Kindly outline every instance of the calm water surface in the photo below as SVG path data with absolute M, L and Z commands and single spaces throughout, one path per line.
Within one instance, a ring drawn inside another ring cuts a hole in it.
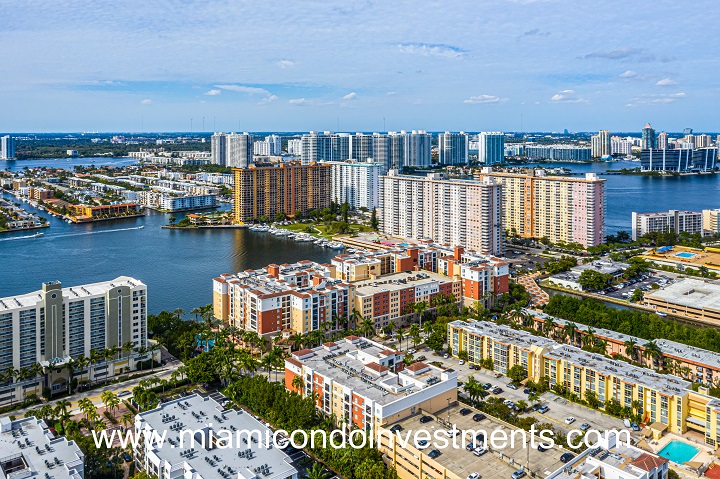
M 211 302 L 211 279 L 222 273 L 261 267 L 273 262 L 292 262 L 302 259 L 328 261 L 336 252 L 313 245 L 246 230 L 210 230 L 182 231 L 161 229 L 171 215 L 148 210 L 145 217 L 82 225 L 70 225 L 46 214 L 52 227 L 43 230 L 44 237 L 16 239 L 33 233 L 23 232 L 0 235 L 0 298 L 40 289 L 41 282 L 58 279 L 67 286 L 111 279 L 121 275 L 133 276 L 149 286 L 149 312 L 180 307 L 186 310 Z M 609 234 L 622 229 L 630 231 L 631 211 L 659 211 L 673 208 L 697 210 L 720 207 L 720 175 L 708 175 L 666 178 L 620 175 L 607 175 L 607 211 L 606 226 Z M 26 167 L 51 166 L 71 169 L 75 165 L 106 164 L 120 167 L 134 162 L 129 159 L 99 158 L 0 161 L 0 169 L 18 171 Z M 591 171 L 601 173 L 608 169 L 633 168 L 639 164 L 632 162 L 614 162 L 589 164 L 543 163 L 549 167 L 563 166 L 579 173 Z M 24 202 L 25 209 L 37 211 Z M 184 213 L 175 213 L 179 221 Z

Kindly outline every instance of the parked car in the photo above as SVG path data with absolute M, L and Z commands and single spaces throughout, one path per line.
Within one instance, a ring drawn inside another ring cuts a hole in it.
M 483 389 L 488 390 L 492 388 L 492 385 L 490 383 L 486 383 L 482 385 Z
M 548 412 L 549 411 L 549 407 L 545 405 L 542 405 L 542 406 L 538 408 L 538 412 L 542 414 L 544 414 Z
M 450 357 L 448 353 L 446 353 L 442 356 L 446 359 L 448 359 Z
M 460 415 L 465 416 L 469 415 L 472 411 L 471 409 L 467 408 L 463 408 L 459 411 Z
M 410 354 L 414 354 L 413 355 L 417 353 L 417 350 L 415 349 L 411 349 L 407 352 Z
M 394 433 L 398 432 L 403 430 L 403 427 L 401 425 L 397 424 L 393 426 L 390 429 L 391 432 Z
M 532 393 L 531 389 L 527 388 L 526 387 L 523 391 L 524 394 L 528 394 L 528 395 Z
M 495 386 L 497 387 L 493 388 L 491 392 L 494 394 L 501 394 L 503 391 L 503 389 L 499 387 Z
M 512 479 L 519 479 L 525 476 L 526 474 L 524 470 L 520 469 L 512 473 L 511 478 Z
M 631 423 L 631 427 L 633 431 L 640 431 L 641 429 L 637 423 Z
M 421 449 L 427 448 L 429 446 L 429 442 L 426 440 L 421 440 L 417 442 L 417 445 L 420 450 Z
M 425 415 L 420 418 L 420 422 L 424 424 L 425 423 L 427 423 L 433 421 L 433 418 L 430 416 Z
M 453 429 L 449 429 L 445 432 L 448 437 L 452 437 L 456 436 L 462 432 L 456 428 L 451 428 Z
M 583 423 L 580 427 L 579 429 L 584 432 L 590 429 L 591 425 L 587 423 Z
M 486 418 L 485 414 L 479 413 L 477 413 L 472 416 L 473 421 L 478 422 Z
M 126 452 L 125 451 L 122 455 L 123 458 L 125 462 L 131 462 L 132 458 L 130 454 Z
M 482 447 L 478 447 L 474 449 L 473 454 L 479 457 L 480 456 L 485 455 L 483 454 L 487 453 L 487 449 L 486 449 Z
M 474 472 L 469 475 L 468 475 L 467 479 L 480 479 L 480 474 L 476 472 Z
M 565 453 L 560 457 L 560 461 L 563 463 L 566 463 L 570 461 L 575 457 L 573 454 L 569 453 Z
M 465 363 L 465 361 L 464 360 L 460 360 L 459 363 L 459 365 L 464 365 Z
M 550 448 L 543 444 L 539 444 L 537 448 L 538 451 L 540 452 L 544 452 Z
M 569 425 L 575 422 L 575 418 L 572 416 L 570 416 L 565 419 L 565 424 Z
M 516 384 L 510 383 L 508 384 L 507 385 L 507 386 L 509 389 L 516 390 L 518 389 L 518 386 L 514 385 Z
M 434 449 L 427 455 L 432 459 L 434 459 L 440 456 L 441 454 L 440 450 Z
M 425 361 L 427 359 L 426 356 L 422 355 L 417 358 L 417 361 Z

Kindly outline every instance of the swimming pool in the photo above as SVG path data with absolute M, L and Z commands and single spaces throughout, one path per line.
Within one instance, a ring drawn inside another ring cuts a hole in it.
M 659 456 L 664 457 L 678 464 L 682 464 L 689 461 L 698 454 L 699 450 L 698 448 L 682 441 L 676 440 L 672 440 L 658 452 Z
M 696 253 L 685 252 L 681 252 L 674 255 L 677 257 L 683 258 L 687 259 L 692 258 L 697 255 L 696 254 Z

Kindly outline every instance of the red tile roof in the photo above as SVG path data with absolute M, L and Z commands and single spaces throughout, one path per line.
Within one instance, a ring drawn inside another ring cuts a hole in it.
M 287 359 L 286 357 L 286 362 L 288 362 L 298 367 L 302 367 L 302 363 L 298 360 L 294 358 L 290 357 L 288 357 Z
M 422 362 L 416 362 L 406 367 L 409 370 L 415 372 L 428 368 L 428 367 L 429 366 Z
M 632 465 L 649 472 L 663 465 L 669 461 L 664 458 L 646 453 L 644 453 L 636 459 L 631 463 Z
M 390 369 L 386 367 L 379 364 L 375 362 L 372 362 L 365 365 L 366 367 L 375 371 L 380 372 L 388 371 Z
M 314 351 L 310 349 L 303 349 L 292 353 L 293 356 L 300 357 L 308 355 L 313 353 Z

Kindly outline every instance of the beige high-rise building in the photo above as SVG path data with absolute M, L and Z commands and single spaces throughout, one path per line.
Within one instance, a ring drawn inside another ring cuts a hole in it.
M 720 233 L 720 208 L 716 209 L 712 209 L 702 210 L 702 220 L 703 230 L 704 234 L 708 235 L 712 235 Z
M 605 239 L 605 201 L 604 188 L 605 180 L 600 179 L 593 173 L 587 173 L 585 178 L 579 178 L 560 176 L 545 176 L 544 172 L 531 170 L 526 173 L 514 173 L 494 172 L 487 168 L 483 168 L 474 175 L 481 180 L 495 179 L 503 184 L 503 227 L 511 234 L 526 238 L 540 238 L 547 237 L 552 243 L 578 243 L 586 247 L 601 244 Z
M 234 201 L 233 212 L 235 221 L 239 223 L 264 217 L 273 221 L 277 213 L 283 213 L 290 217 L 299 211 L 306 216 L 310 210 L 326 208 L 330 206 L 332 190 L 332 164 L 313 164 L 306 165 L 292 164 L 283 164 L 272 166 L 261 166 L 252 165 L 247 168 L 234 168 Z
M 424 177 L 401 175 L 396 170 L 392 170 L 385 176 L 381 177 L 381 229 L 383 233 L 403 238 L 422 239 L 428 238 L 437 243 L 461 245 L 484 254 L 503 255 L 503 231 L 502 222 L 503 212 L 501 183 L 491 179 L 484 181 L 451 180 L 439 174 L 430 174 Z
M 71 378 L 65 365 L 81 357 L 92 358 L 107 349 L 121 348 L 129 342 L 136 351 L 147 346 L 147 286 L 134 278 L 122 276 L 110 281 L 63 288 L 59 281 L 44 282 L 41 290 L 19 295 L 0 298 L 0 371 L 6 371 L 11 369 L 19 373 L 14 382 L 0 384 L 0 406 L 22 400 L 31 394 L 40 395 L 45 387 L 53 393 L 67 391 L 69 382 L 105 379 L 135 369 L 138 360 L 149 360 L 149 355 L 121 349 L 109 361 L 101 355 L 82 371 L 78 368 Z M 33 371 L 35 364 L 51 368 L 46 377 Z

